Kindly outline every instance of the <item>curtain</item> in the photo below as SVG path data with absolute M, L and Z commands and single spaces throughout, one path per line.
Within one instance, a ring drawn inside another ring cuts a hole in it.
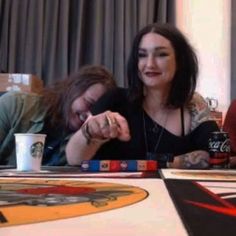
M 126 86 L 126 65 L 133 38 L 137 31 L 148 23 L 157 22 L 167 22 L 174 21 L 174 0 L 63 0 L 0 0 L 0 71 L 8 73 L 28 73 L 35 74 L 43 80 L 45 85 L 60 79 L 78 70 L 82 64 L 101 64 L 106 66 L 114 75 L 119 86 Z

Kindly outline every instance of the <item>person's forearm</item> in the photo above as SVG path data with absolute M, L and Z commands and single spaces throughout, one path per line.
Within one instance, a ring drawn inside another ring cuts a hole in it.
M 195 151 L 174 157 L 174 159 L 173 163 L 170 163 L 169 166 L 170 168 L 183 169 L 205 169 L 209 167 L 209 153 L 205 151 L 201 150 L 197 150 L 199 151 Z
M 81 130 L 81 129 L 75 133 L 70 139 L 66 147 L 66 154 L 67 160 L 69 165 L 78 165 L 84 160 L 88 160 L 92 158 L 96 153 L 99 148 L 102 144 L 102 142 L 92 141 L 89 144 L 86 138 L 83 134 Z
M 95 116 L 90 116 L 82 126 L 70 139 L 66 147 L 66 155 L 68 164 L 73 165 L 77 165 L 81 164 L 81 161 L 91 159 L 95 155 L 97 151 L 103 144 L 111 139 L 117 138 L 122 141 L 126 141 L 130 140 L 130 134 L 129 130 L 128 123 L 125 118 L 118 113 L 115 113 L 108 111 Z

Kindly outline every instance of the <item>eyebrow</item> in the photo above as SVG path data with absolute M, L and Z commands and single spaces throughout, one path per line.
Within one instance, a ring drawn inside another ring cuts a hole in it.
M 95 103 L 96 102 L 93 98 L 89 97 L 85 98 L 84 98 L 87 102 L 91 103 Z
M 155 47 L 154 50 L 160 50 L 164 49 L 168 49 L 170 48 L 163 46 L 159 46 L 161 47 Z M 141 48 L 140 46 L 139 50 L 148 51 L 146 50 L 154 49 L 152 48 Z

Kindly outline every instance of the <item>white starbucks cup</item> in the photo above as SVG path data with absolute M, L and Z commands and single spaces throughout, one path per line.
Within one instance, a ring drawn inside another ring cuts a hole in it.
M 16 153 L 16 158 L 17 170 L 20 171 L 40 171 L 41 167 L 42 160 L 46 135 L 44 134 L 19 133 L 15 133 Z

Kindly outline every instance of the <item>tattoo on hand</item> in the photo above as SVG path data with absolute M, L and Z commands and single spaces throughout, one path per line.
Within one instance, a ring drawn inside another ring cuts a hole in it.
M 204 169 L 208 168 L 209 164 L 208 161 L 208 157 L 205 156 L 198 152 L 194 152 L 186 154 L 185 154 L 180 157 L 181 159 L 181 163 L 180 161 L 181 167 L 181 168 L 188 169 Z

